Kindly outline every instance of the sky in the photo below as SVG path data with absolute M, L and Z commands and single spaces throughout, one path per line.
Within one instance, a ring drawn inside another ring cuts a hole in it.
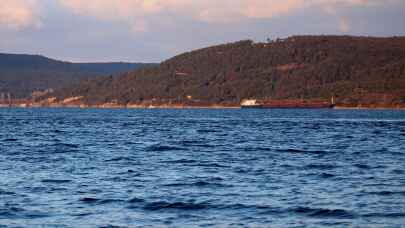
M 324 34 L 370 36 L 405 36 L 405 0 L 400 0 L 0 0 L 0 52 L 12 53 L 38 54 L 62 60 L 77 62 L 114 61 L 149 62 L 159 62 L 181 53 L 213 45 L 247 39 L 251 39 L 257 42 L 296 35 L 319 35 Z

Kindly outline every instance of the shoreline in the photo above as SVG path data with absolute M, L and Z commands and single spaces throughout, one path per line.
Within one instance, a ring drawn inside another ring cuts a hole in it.
M 71 104 L 67 105 L 55 104 L 34 104 L 30 105 L 24 104 L 10 104 L 12 105 L 4 104 L 0 104 L 0 108 L 69 108 L 92 109 L 242 109 L 241 105 L 132 105 L 134 104 L 128 105 L 106 104 L 98 105 L 88 105 L 80 104 L 75 105 Z M 375 106 L 371 107 L 363 106 L 336 106 L 334 107 L 325 109 L 337 110 L 405 110 L 405 107 L 393 107 Z M 263 108 L 266 109 L 318 109 L 316 108 Z M 326 108 L 319 108 L 322 109 Z
M 28 105 L 24 104 L 4 105 L 0 104 L 0 108 L 56 108 L 54 109 L 61 108 L 67 108 L 90 109 L 241 109 L 241 107 L 239 106 L 211 105 L 204 105 L 200 106 L 194 105 Z

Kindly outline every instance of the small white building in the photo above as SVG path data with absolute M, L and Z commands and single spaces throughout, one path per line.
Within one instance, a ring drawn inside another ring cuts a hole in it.
M 257 104 L 257 100 L 255 99 L 244 99 L 246 100 L 242 100 L 241 105 L 242 106 L 256 106 Z

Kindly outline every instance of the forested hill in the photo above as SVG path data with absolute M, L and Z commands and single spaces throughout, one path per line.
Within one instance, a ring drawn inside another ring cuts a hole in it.
M 69 86 L 85 79 L 90 79 L 95 77 L 121 73 L 135 70 L 144 67 L 150 66 L 153 64 L 133 63 L 125 63 L 121 62 L 111 63 L 73 63 L 54 60 L 43 56 L 35 55 L 7 54 L 0 54 L 0 93 L 11 93 L 12 97 L 19 98 L 28 97 L 32 92 L 49 89 L 51 88 L 56 89 Z
M 338 36 L 295 36 L 285 39 L 280 39 L 263 43 L 255 43 L 249 40 L 206 48 L 182 54 L 166 61 L 155 67 L 124 74 L 119 77 L 107 77 L 84 82 L 77 86 L 58 91 L 54 94 L 59 100 L 69 97 L 83 97 L 81 102 L 87 104 L 99 104 L 111 102 L 122 104 L 137 104 L 150 101 L 173 102 L 187 102 L 192 101 L 215 104 L 238 104 L 242 99 L 249 98 L 294 99 L 312 99 L 317 98 L 328 99 L 333 96 L 339 104 L 354 105 L 365 104 L 392 105 L 405 103 L 405 37 L 381 38 Z

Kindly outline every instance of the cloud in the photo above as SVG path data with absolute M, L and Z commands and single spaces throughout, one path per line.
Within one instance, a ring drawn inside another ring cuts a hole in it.
M 339 30 L 344 33 L 346 33 L 350 31 L 350 25 L 348 19 L 344 17 L 342 17 L 341 19 L 340 17 L 339 24 Z
M 270 19 L 281 16 L 291 14 L 297 11 L 312 8 L 317 8 L 321 9 L 325 12 L 336 15 L 336 12 L 343 7 L 362 6 L 371 6 L 381 4 L 386 4 L 400 0 L 387 0 L 383 1 L 379 0 L 57 0 L 57 2 L 66 9 L 80 15 L 94 17 L 100 20 L 113 21 L 121 22 L 127 24 L 132 31 L 139 32 L 147 31 L 150 23 L 158 17 L 162 21 L 165 17 L 173 21 L 179 18 L 187 20 L 191 20 L 200 21 L 208 23 L 235 23 L 246 20 L 253 19 Z M 40 9 L 45 8 L 47 1 L 43 0 L 0 0 L 0 26 L 16 29 L 20 29 L 28 27 L 39 27 L 41 24 L 41 13 L 44 13 Z
M 35 27 L 39 27 L 41 24 L 38 6 L 37 0 L 1 0 L 0 7 L 0 26 L 9 28 L 14 29 L 20 29 L 31 26 Z
M 233 23 L 248 19 L 268 19 L 293 13 L 295 11 L 310 8 L 318 7 L 326 12 L 335 13 L 340 7 L 363 6 L 375 5 L 382 2 L 377 0 L 59 0 L 62 5 L 78 14 L 95 17 L 102 20 L 109 20 L 125 22 L 129 24 L 133 31 L 146 31 L 151 17 L 162 15 L 183 18 L 211 23 Z M 390 2 L 396 0 L 386 0 Z

